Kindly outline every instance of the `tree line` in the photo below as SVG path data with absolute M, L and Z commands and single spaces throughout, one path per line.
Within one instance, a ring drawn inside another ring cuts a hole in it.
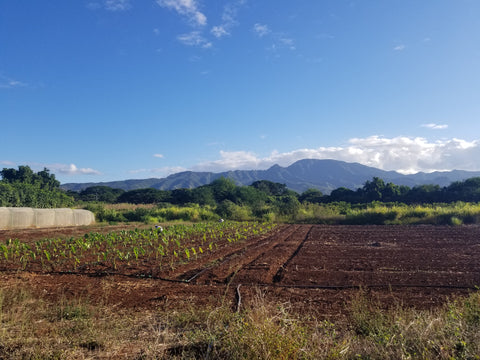
M 160 206 L 174 205 L 179 206 L 188 206 L 193 204 L 203 206 L 208 206 L 216 208 L 216 213 L 222 216 L 229 217 L 233 213 L 248 208 L 254 217 L 260 218 L 268 212 L 273 211 L 282 215 L 291 215 L 297 212 L 300 205 L 297 193 L 288 189 L 286 185 L 263 180 L 255 182 L 248 186 L 237 186 L 232 179 L 220 178 L 209 184 L 191 189 L 184 188 L 171 190 L 160 190 L 149 188 L 126 191 L 119 189 L 114 189 L 107 186 L 93 186 L 78 192 L 69 191 L 68 194 L 72 196 L 78 201 L 96 201 L 110 203 L 153 204 Z
M 127 191 L 106 186 L 91 186 L 79 192 L 61 190 L 59 182 L 47 168 L 35 173 L 29 166 L 19 166 L 18 169 L 4 168 L 0 173 L 0 206 L 60 207 L 71 206 L 76 202 L 93 202 L 116 203 L 171 205 L 183 206 L 193 204 L 218 208 L 220 213 L 228 214 L 236 206 L 245 206 L 250 208 L 253 215 L 261 217 L 265 212 L 274 210 L 283 215 L 294 214 L 303 203 L 322 204 L 343 202 L 353 204 L 376 202 L 392 202 L 410 204 L 448 203 L 457 201 L 472 202 L 480 202 L 480 177 L 454 182 L 444 188 L 437 185 L 420 185 L 412 187 L 394 184 L 375 177 L 356 190 L 340 187 L 325 195 L 317 189 L 309 189 L 300 194 L 288 189 L 286 185 L 265 180 L 256 181 L 247 186 L 237 186 L 233 180 L 226 178 L 219 178 L 209 184 L 191 189 L 160 190 L 152 188 L 139 189 Z
M 0 182 L 0 206 L 15 207 L 55 208 L 62 207 L 69 207 L 73 205 L 74 201 L 73 197 L 68 195 L 60 189 L 60 183 L 50 171 L 46 168 L 39 172 L 35 172 L 28 166 L 19 166 L 18 169 L 10 168 L 4 168 L 0 172 L 1 179 Z
M 399 186 L 390 182 L 386 183 L 378 177 L 374 177 L 371 181 L 366 181 L 364 186 L 354 191 L 343 187 L 333 190 L 329 196 L 320 197 L 317 202 L 335 202 L 342 201 L 352 203 L 369 203 L 374 201 L 385 202 L 396 202 L 408 204 L 419 204 L 448 203 L 460 201 L 467 202 L 480 202 L 480 177 L 476 177 L 460 181 L 452 182 L 449 186 L 441 187 L 438 185 L 428 184 L 415 186 L 411 188 L 403 185 Z
M 248 186 L 237 186 L 232 179 L 221 178 L 214 181 L 210 184 L 191 189 L 160 190 L 149 188 L 126 191 L 105 186 L 93 186 L 78 192 L 69 192 L 76 200 L 91 201 L 98 201 L 110 203 L 130 203 L 137 204 L 168 203 L 176 205 L 183 205 L 191 203 L 215 206 L 226 200 L 239 204 L 253 205 L 259 202 L 271 201 L 273 197 L 284 202 L 290 202 L 294 198 L 301 203 L 324 203 L 345 202 L 355 204 L 375 202 L 397 202 L 409 204 L 447 203 L 456 201 L 473 202 L 480 202 L 480 176 L 461 181 L 456 181 L 445 187 L 431 184 L 414 186 L 397 185 L 390 182 L 386 183 L 376 176 L 372 180 L 366 181 L 363 186 L 355 190 L 341 187 L 334 190 L 328 195 L 324 195 L 319 189 L 309 189 L 300 194 L 288 189 L 286 185 L 265 180 L 257 181 Z

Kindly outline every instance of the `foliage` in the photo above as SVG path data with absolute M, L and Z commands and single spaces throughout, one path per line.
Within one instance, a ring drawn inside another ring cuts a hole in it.
M 261 181 L 256 181 L 251 184 L 251 186 L 264 193 L 269 196 L 281 196 L 286 195 L 289 191 L 285 184 L 282 184 L 273 182 L 266 180 L 259 180 Z
M 80 268 L 85 269 L 93 269 L 97 266 L 101 269 L 107 268 L 112 272 L 123 266 L 129 266 L 132 261 L 138 264 L 149 261 L 156 263 L 159 269 L 166 265 L 172 267 L 183 261 L 190 261 L 207 252 L 212 252 L 219 248 L 238 241 L 243 241 L 252 236 L 262 235 L 274 228 L 273 224 L 250 222 L 237 223 L 233 222 L 212 222 L 210 223 L 199 223 L 187 226 L 182 224 L 161 228 L 112 232 L 107 234 L 89 233 L 80 238 L 58 239 L 46 239 L 30 244 L 22 242 L 17 239 L 8 239 L 4 245 L 0 245 L 0 269 L 5 266 L 16 267 L 21 270 L 53 271 L 51 270 L 74 271 Z M 145 209 L 137 208 L 134 213 L 143 214 Z
M 151 188 L 144 189 L 140 189 L 128 191 L 123 193 L 117 197 L 116 202 L 124 203 L 143 204 L 152 204 L 161 202 L 165 201 L 166 197 L 164 192 Z
M 0 206 L 56 207 L 73 206 L 73 198 L 95 213 L 97 221 L 112 223 L 130 221 L 150 223 L 175 220 L 192 221 L 203 221 L 223 218 L 241 221 L 249 220 L 322 223 L 363 224 L 412 224 L 423 223 L 457 225 L 479 223 L 480 213 L 474 202 L 480 202 L 480 177 L 455 182 L 443 188 L 437 185 L 422 185 L 411 188 L 390 183 L 385 183 L 382 179 L 375 177 L 356 190 L 341 187 L 332 191 L 330 195 L 324 195 L 316 189 L 309 189 L 302 194 L 298 194 L 288 189 L 286 185 L 264 180 L 256 181 L 249 186 L 237 186 L 233 180 L 224 177 L 214 180 L 211 184 L 191 189 L 177 189 L 168 191 L 149 188 L 126 191 L 105 186 L 93 186 L 85 189 L 79 193 L 71 192 L 67 194 L 59 189 L 59 183 L 47 168 L 35 174 L 28 166 L 19 166 L 18 170 L 4 168 L 0 173 L 2 177 L 0 184 Z M 118 210 L 105 207 L 101 203 L 155 204 L 154 208 L 135 210 Z M 465 205 L 468 201 L 473 205 Z
M 414 186 L 412 189 L 407 186 L 399 186 L 392 183 L 386 183 L 380 178 L 375 177 L 370 181 L 366 181 L 363 187 L 354 191 L 343 187 L 333 190 L 330 195 L 317 198 L 310 198 L 307 201 L 318 203 L 326 203 L 342 201 L 353 203 L 366 203 L 374 201 L 391 202 L 401 202 L 407 204 L 417 204 L 464 201 L 467 202 L 480 202 L 480 178 L 471 178 L 464 181 L 458 181 L 442 188 L 438 185 L 429 184 Z M 304 196 L 303 193 L 300 197 Z
M 50 191 L 56 190 L 59 188 L 60 182 L 56 180 L 54 174 L 50 174 L 49 170 L 46 168 L 40 172 L 34 173 L 29 166 L 19 166 L 18 170 L 11 168 L 4 168 L 0 173 L 2 178 L 2 182 L 6 183 L 11 184 L 21 183 L 34 185 L 39 188 Z
M 79 200 L 88 201 L 99 201 L 103 202 L 112 203 L 118 202 L 119 197 L 125 192 L 124 190 L 111 188 L 107 186 L 93 186 L 85 189 L 80 192 L 78 198 Z
M 59 183 L 53 174 L 50 174 L 48 169 L 35 173 L 27 166 L 19 166 L 17 170 L 12 168 L 10 169 L 5 168 L 0 172 L 2 179 L 0 182 L 0 206 L 15 207 L 26 207 L 47 208 L 64 207 L 73 205 L 73 199 L 69 196 L 59 189 Z
M 320 203 L 323 196 L 322 192 L 320 190 L 311 188 L 302 193 L 298 198 L 299 201 L 303 203 L 305 202 L 312 203 Z

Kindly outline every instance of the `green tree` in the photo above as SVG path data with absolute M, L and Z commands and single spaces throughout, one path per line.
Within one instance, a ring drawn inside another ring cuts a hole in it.
M 274 182 L 266 180 L 261 180 L 253 182 L 250 186 L 251 186 L 263 192 L 269 196 L 279 196 L 286 195 L 289 191 L 286 185 L 284 184 Z
M 235 203 L 247 205 L 252 206 L 259 206 L 263 204 L 268 200 L 268 196 L 263 192 L 253 187 L 249 186 L 242 186 L 236 188 L 235 193 Z
M 208 186 L 201 186 L 194 189 L 192 189 L 191 200 L 191 202 L 196 203 L 200 205 L 205 205 L 214 206 L 217 204 L 216 203 L 212 188 L 207 185 Z
M 117 200 L 118 203 L 144 204 L 154 204 L 159 203 L 165 201 L 168 195 L 168 192 L 163 191 L 152 188 L 147 188 L 143 189 L 138 189 L 125 192 L 118 197 Z
M 0 206 L 4 207 L 11 206 L 20 206 L 20 201 L 17 190 L 10 184 L 0 182 Z
M 303 192 L 299 197 L 299 201 L 303 203 L 305 202 L 314 203 L 318 203 L 322 202 L 323 196 L 322 192 L 318 189 L 310 188 Z
M 332 191 L 328 197 L 328 202 L 344 202 L 353 203 L 360 202 L 362 197 L 361 193 L 352 190 L 344 187 L 340 187 Z
M 44 168 L 44 169 L 33 176 L 40 181 L 40 185 L 42 189 L 50 190 L 51 191 L 57 189 L 59 189 L 60 185 L 60 182 L 56 179 L 54 174 L 50 174 L 50 171 L 46 168 Z
M 427 184 L 425 185 L 414 186 L 403 198 L 403 201 L 409 203 L 431 203 L 438 202 L 442 201 L 443 195 L 441 187 L 438 185 Z
M 372 181 L 366 181 L 362 189 L 364 195 L 367 202 L 376 201 L 380 201 L 382 200 L 385 187 L 385 183 L 384 180 L 377 177 L 373 177 Z
M 233 180 L 228 178 L 221 177 L 221 178 L 215 180 L 209 185 L 213 192 L 214 197 L 217 203 L 219 203 L 225 200 L 229 200 L 235 203 L 235 191 L 237 186 Z
M 113 203 L 117 202 L 118 198 L 125 192 L 123 189 L 117 189 L 106 186 L 93 186 L 87 188 L 83 190 L 79 193 L 80 197 L 79 198 L 84 201 L 98 201 L 102 202 Z
M 173 204 L 179 205 L 183 205 L 188 203 L 192 203 L 194 198 L 193 195 L 193 191 L 190 189 L 182 188 L 180 189 L 175 189 L 171 191 L 170 202 Z
M 455 201 L 476 202 L 480 201 L 480 177 L 473 177 L 475 178 L 470 178 L 463 181 L 457 181 L 452 183 L 447 187 L 445 189 L 445 197 L 447 201 Z
M 288 216 L 292 216 L 296 215 L 300 207 L 300 203 L 297 198 L 296 196 L 290 195 L 284 195 L 286 196 L 281 196 L 276 198 L 276 202 L 275 203 L 277 210 L 280 215 Z
M 59 187 L 60 183 L 56 180 L 54 175 L 50 173 L 48 169 L 44 168 L 44 170 L 35 174 L 29 166 L 19 166 L 18 170 L 11 168 L 4 168 L 0 173 L 2 177 L 0 191 L 0 200 L 3 206 L 24 206 L 45 208 L 46 207 L 54 207 L 71 206 L 73 203 L 73 198 L 65 194 Z

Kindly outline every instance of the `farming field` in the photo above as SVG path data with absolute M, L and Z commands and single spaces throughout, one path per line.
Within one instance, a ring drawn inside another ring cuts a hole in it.
M 442 303 L 452 296 L 468 294 L 480 284 L 480 226 L 338 226 L 316 225 L 277 225 L 254 223 L 224 223 L 219 224 L 174 225 L 162 231 L 150 228 L 132 229 L 118 227 L 0 231 L 0 279 L 3 284 L 20 279 L 43 297 L 53 299 L 82 297 L 125 308 L 145 309 L 174 308 L 193 303 L 200 305 L 229 302 L 233 309 L 247 303 L 260 288 L 268 298 L 276 301 L 289 302 L 296 311 L 311 313 L 321 317 L 341 317 L 346 304 L 359 288 L 367 289 L 371 296 L 381 301 L 385 306 L 399 300 L 407 306 L 426 308 Z

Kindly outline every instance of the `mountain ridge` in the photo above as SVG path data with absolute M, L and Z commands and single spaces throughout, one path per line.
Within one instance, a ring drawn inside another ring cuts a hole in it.
M 418 185 L 431 184 L 446 186 L 455 181 L 460 181 L 468 178 L 480 176 L 480 172 L 457 170 L 427 173 L 421 172 L 409 175 L 405 175 L 395 171 L 388 171 L 360 164 L 328 159 L 302 159 L 286 167 L 274 165 L 265 170 L 233 170 L 219 173 L 186 171 L 172 174 L 164 178 L 132 179 L 120 181 L 79 183 L 66 183 L 61 185 L 61 189 L 79 191 L 92 186 L 106 186 L 122 189 L 127 191 L 144 188 L 153 188 L 161 190 L 170 190 L 182 188 L 193 188 L 208 184 L 221 177 L 229 178 L 235 181 L 237 185 L 249 185 L 255 181 L 266 180 L 284 184 L 290 189 L 300 193 L 310 188 L 315 188 L 326 194 L 340 187 L 344 187 L 354 190 L 362 186 L 367 181 L 377 176 L 387 182 L 391 182 L 397 185 L 405 185 L 411 187 Z

